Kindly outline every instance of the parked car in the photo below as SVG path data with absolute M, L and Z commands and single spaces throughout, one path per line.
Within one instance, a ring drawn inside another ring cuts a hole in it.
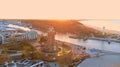
M 23 64 L 23 62 L 27 59 L 23 59 L 17 62 L 19 64 Z
M 26 65 L 31 62 L 30 61 L 29 59 L 24 59 L 16 63 Z
M 23 63 L 23 65 L 26 65 L 30 63 L 30 60 L 25 60 Z
M 38 62 L 30 66 L 31 67 L 38 67 L 40 65 L 42 67 L 44 67 L 44 63 L 45 62 L 42 61 Z

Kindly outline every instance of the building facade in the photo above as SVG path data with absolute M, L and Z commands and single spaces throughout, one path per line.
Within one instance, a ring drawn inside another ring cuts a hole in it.
M 19 21 L 20 22 L 12 22 L 14 21 L 10 22 L 4 21 L 0 21 L 0 44 L 5 44 L 9 43 L 13 41 L 17 41 L 18 42 L 23 41 L 21 40 L 25 38 L 26 39 L 31 39 L 29 40 L 36 39 L 37 39 L 38 34 L 37 33 L 32 27 L 30 24 L 26 24 Z

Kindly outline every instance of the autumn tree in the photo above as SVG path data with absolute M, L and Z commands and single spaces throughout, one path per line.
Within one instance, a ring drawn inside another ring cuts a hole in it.
M 40 41 L 39 41 L 41 45 L 42 43 L 42 45 L 47 41 L 47 37 L 42 35 L 41 34 Z
M 71 65 L 73 60 L 73 56 L 70 54 L 69 54 L 62 56 L 58 57 L 58 62 L 59 62 L 61 66 L 59 67 L 65 67 L 67 65 Z

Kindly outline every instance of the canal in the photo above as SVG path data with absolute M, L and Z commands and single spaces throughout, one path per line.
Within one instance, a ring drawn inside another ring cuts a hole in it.
M 55 38 L 57 40 L 67 42 L 78 45 L 83 46 L 87 47 L 85 48 L 91 48 L 89 49 L 93 48 L 101 50 L 110 51 L 120 53 L 120 43 L 115 42 L 111 42 L 110 45 L 108 42 L 104 41 L 94 40 L 90 40 L 90 39 L 85 41 L 78 39 L 69 38 L 69 35 L 67 35 L 57 34 Z

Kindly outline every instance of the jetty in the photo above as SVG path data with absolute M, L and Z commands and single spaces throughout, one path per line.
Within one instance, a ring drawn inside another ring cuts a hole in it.
M 120 43 L 120 40 L 111 38 L 100 38 L 94 37 L 90 37 L 87 39 L 94 40 L 104 41 L 111 42 L 116 42 Z

